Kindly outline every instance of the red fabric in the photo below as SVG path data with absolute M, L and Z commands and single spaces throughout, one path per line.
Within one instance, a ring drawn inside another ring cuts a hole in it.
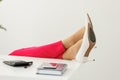
M 54 43 L 41 46 L 35 47 L 24 48 L 16 50 L 9 54 L 9 55 L 18 56 L 24 56 L 33 57 L 48 58 L 53 58 L 62 59 L 62 56 L 65 50 L 65 46 L 64 48 L 62 41 L 59 41 Z

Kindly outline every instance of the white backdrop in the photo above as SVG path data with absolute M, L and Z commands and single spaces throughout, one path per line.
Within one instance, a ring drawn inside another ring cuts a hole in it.
M 81 27 L 84 26 L 84 12 L 88 12 L 90 15 L 92 19 L 97 38 L 97 49 L 93 49 L 91 53 L 90 57 L 96 59 L 96 61 L 94 62 L 87 63 L 80 67 L 80 75 L 79 79 L 82 80 L 120 80 L 120 75 L 119 77 L 120 71 L 120 57 L 119 59 L 120 53 L 119 54 L 120 48 L 119 50 L 120 42 L 120 30 L 119 32 L 120 26 L 120 20 L 119 22 L 120 16 L 120 7 L 119 5 L 120 1 L 118 0 L 3 0 L 0 4 L 0 24 L 5 27 L 7 28 L 7 32 L 0 30 L 0 53 L 1 55 L 5 54 L 9 54 L 12 51 L 19 48 L 35 46 L 43 45 L 44 44 L 53 42 L 67 37 L 73 33 Z M 75 78 L 78 79 L 78 77 Z

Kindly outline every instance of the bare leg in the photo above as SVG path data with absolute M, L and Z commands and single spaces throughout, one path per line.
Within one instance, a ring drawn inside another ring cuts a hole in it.
M 83 38 L 84 33 L 85 29 L 85 27 L 83 27 L 80 29 L 71 36 L 67 38 L 62 41 L 66 49 L 67 48 L 68 49 L 70 47 Z
M 82 39 L 78 41 L 72 46 L 65 51 L 62 57 L 64 58 L 62 59 L 66 59 L 70 60 L 75 59 L 75 57 L 78 51 L 79 50 L 82 43 Z
M 71 36 L 67 38 L 62 41 L 64 46 L 66 46 L 64 47 L 68 49 L 64 52 L 63 56 L 63 59 L 70 59 L 68 60 L 74 59 L 78 51 L 79 50 L 82 43 L 82 39 L 84 34 L 85 28 L 86 27 L 83 27 L 80 29 Z

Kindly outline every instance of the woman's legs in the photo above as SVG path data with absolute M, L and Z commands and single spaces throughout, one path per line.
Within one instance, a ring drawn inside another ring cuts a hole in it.
M 72 59 L 74 58 L 76 54 L 79 49 L 80 45 L 81 44 L 84 33 L 84 29 L 86 28 L 82 27 L 81 29 L 76 32 L 71 36 L 61 41 L 60 41 L 46 45 L 39 46 L 35 47 L 30 47 L 26 48 L 18 49 L 9 54 L 9 55 L 22 56 L 36 57 L 45 58 L 51 58 L 66 59 Z
M 62 41 L 65 48 L 68 49 L 70 47 L 83 38 L 84 33 L 85 29 L 85 27 L 83 27 L 80 29 L 72 35 L 67 38 L 63 40 Z
M 64 52 L 62 57 L 63 59 L 67 59 L 70 60 L 75 59 L 75 57 L 77 53 L 80 48 L 82 43 L 82 39 L 78 40 L 80 41 L 77 41 L 74 45 L 69 48 Z
M 63 44 L 67 50 L 64 52 L 62 57 L 63 59 L 67 59 L 72 60 L 70 59 L 75 59 L 75 57 L 78 51 L 79 50 L 82 43 L 83 36 L 85 31 L 85 27 L 83 27 L 80 29 L 71 36 L 67 38 L 62 41 L 63 43 Z

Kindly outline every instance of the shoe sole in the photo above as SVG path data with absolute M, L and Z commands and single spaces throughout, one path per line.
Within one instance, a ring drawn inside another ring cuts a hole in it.
M 84 57 L 88 57 L 90 52 L 96 43 L 96 39 L 95 34 L 93 28 L 92 22 L 89 15 L 87 13 L 87 17 L 89 21 L 88 26 L 88 35 L 89 47 L 84 55 Z
M 87 57 L 88 57 L 90 52 L 96 43 L 96 40 L 94 32 L 92 28 L 90 27 L 88 27 L 88 36 L 89 34 L 88 39 L 89 43 L 89 47 L 86 52 L 84 56 Z M 89 24 L 88 26 L 90 26 Z

